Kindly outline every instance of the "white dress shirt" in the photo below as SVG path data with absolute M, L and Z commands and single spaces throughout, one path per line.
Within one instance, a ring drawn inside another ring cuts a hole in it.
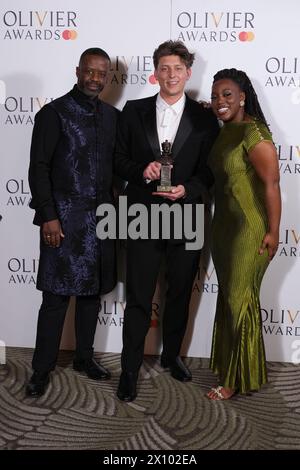
M 170 105 L 164 101 L 160 94 L 158 94 L 156 102 L 156 114 L 157 128 L 158 136 L 160 144 L 160 149 L 162 144 L 166 139 L 173 145 L 180 121 L 184 108 L 186 99 L 185 94 L 175 103 L 172 105 Z

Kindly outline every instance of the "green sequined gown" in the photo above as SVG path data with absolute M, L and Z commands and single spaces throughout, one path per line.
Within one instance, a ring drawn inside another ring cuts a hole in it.
M 264 201 L 264 188 L 248 158 L 248 151 L 262 140 L 272 141 L 270 133 L 261 121 L 239 122 L 225 123 L 212 149 L 209 159 L 209 165 L 215 177 L 215 208 L 212 226 L 212 256 L 218 279 L 219 289 L 213 334 L 210 367 L 219 376 L 220 384 L 225 387 L 237 389 L 242 393 L 259 389 L 267 380 L 266 363 L 261 321 L 259 295 L 262 278 L 268 265 L 267 252 L 259 256 L 258 251 L 267 229 L 267 216 Z

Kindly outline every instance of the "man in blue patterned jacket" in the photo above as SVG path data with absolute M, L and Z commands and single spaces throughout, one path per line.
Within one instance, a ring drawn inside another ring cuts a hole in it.
M 35 397 L 43 395 L 49 382 L 50 373 L 55 367 L 66 313 L 71 295 L 76 297 L 75 325 L 76 341 L 76 350 L 72 368 L 86 373 L 92 379 L 109 379 L 110 372 L 93 359 L 93 346 L 101 295 L 110 292 L 115 284 L 114 240 L 99 240 L 96 235 L 96 209 L 99 204 L 112 202 L 112 164 L 118 111 L 98 98 L 105 85 L 110 67 L 110 58 L 103 49 L 91 48 L 83 52 L 76 70 L 77 84 L 70 92 L 46 105 L 36 115 L 32 139 L 29 174 L 29 180 L 32 196 L 30 207 L 35 210 L 34 223 L 40 226 L 40 261 L 36 287 L 44 293 L 39 313 L 36 343 L 32 364 L 34 372 L 26 389 L 27 396 Z

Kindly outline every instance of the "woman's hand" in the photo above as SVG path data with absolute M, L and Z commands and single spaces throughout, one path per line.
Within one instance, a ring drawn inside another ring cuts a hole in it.
M 267 248 L 269 261 L 271 261 L 275 255 L 277 251 L 279 242 L 279 235 L 271 232 L 267 232 L 264 237 L 262 241 L 262 243 L 259 250 L 259 254 L 262 255 Z

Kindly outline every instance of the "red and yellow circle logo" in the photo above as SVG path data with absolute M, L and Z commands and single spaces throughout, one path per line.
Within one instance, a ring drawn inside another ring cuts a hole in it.
M 63 39 L 68 40 L 75 40 L 77 37 L 77 32 L 74 30 L 64 30 L 62 33 L 62 35 Z
M 239 33 L 239 40 L 243 42 L 250 41 L 254 40 L 255 36 L 253 32 L 251 31 L 247 32 L 243 31 L 244 32 Z
M 150 84 L 155 85 L 158 83 L 158 82 L 155 77 L 153 73 L 152 75 L 149 76 L 149 80 L 148 78 Z

